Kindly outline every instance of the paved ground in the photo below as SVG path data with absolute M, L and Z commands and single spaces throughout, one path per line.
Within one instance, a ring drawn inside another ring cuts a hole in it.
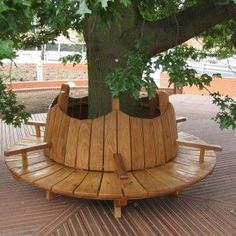
M 4 164 L 2 156 L 0 160 L 0 236 L 30 235 L 123 235 L 196 235 L 236 235 L 236 157 L 236 131 L 227 130 L 221 131 L 211 119 L 217 110 L 211 103 L 210 98 L 185 95 L 175 95 L 170 98 L 176 109 L 177 115 L 186 116 L 190 119 L 180 126 L 179 129 L 196 135 L 210 143 L 222 145 L 225 151 L 217 155 L 217 165 L 212 175 L 201 182 L 183 191 L 179 197 L 163 197 L 131 202 L 124 210 L 122 219 L 118 220 L 114 219 L 112 209 L 112 203 L 108 201 L 96 201 L 76 199 L 59 196 L 55 201 L 46 202 L 44 191 L 22 182 L 12 179 Z M 24 135 L 33 131 L 29 128 L 15 129 L 0 122 L 1 138 L 1 152 L 8 145 Z M 44 115 L 37 115 L 36 119 L 44 119 Z

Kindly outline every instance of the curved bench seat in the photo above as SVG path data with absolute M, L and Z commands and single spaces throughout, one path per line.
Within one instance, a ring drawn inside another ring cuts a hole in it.
M 177 157 L 164 165 L 152 168 L 148 168 L 144 170 L 128 171 L 128 179 L 124 180 L 120 180 L 114 172 L 89 171 L 83 170 L 79 170 L 60 164 L 50 159 L 41 151 L 35 151 L 28 154 L 28 166 L 23 168 L 21 160 L 19 155 L 9 157 L 5 157 L 6 165 L 14 176 L 27 182 L 46 190 L 59 194 L 81 198 L 97 199 L 102 200 L 112 200 L 125 198 L 128 200 L 153 197 L 177 192 L 201 180 L 211 173 L 216 163 L 215 153 L 212 151 L 205 151 L 205 159 L 203 163 L 199 163 L 199 150 L 188 147 L 179 147 Z M 20 144 L 32 142 L 31 138 L 25 138 Z M 191 136 L 192 139 L 197 137 Z
M 68 115 L 69 89 L 67 85 L 58 97 L 58 103 L 50 108 L 46 122 L 27 122 L 31 125 L 35 125 L 36 135 L 24 138 L 5 152 L 5 161 L 13 176 L 46 190 L 48 200 L 53 199 L 55 194 L 59 194 L 81 198 L 104 200 L 113 200 L 115 204 L 115 217 L 121 217 L 121 207 L 127 205 L 128 200 L 146 198 L 175 193 L 201 180 L 211 173 L 216 163 L 216 157 L 213 151 L 221 151 L 221 147 L 207 144 L 192 135 L 177 132 L 175 111 L 166 94 L 161 92 L 157 94 L 154 100 L 150 102 L 150 111 L 154 114 L 157 107 L 160 113 L 159 117 L 147 118 L 132 117 L 120 111 L 118 98 L 113 99 L 111 112 L 98 118 L 81 120 L 73 118 Z M 40 126 L 45 126 L 44 137 L 41 137 Z

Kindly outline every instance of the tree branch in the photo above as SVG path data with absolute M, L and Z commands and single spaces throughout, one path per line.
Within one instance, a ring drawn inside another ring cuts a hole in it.
M 139 26 L 142 27 L 143 37 L 154 37 L 155 41 L 154 39 L 149 45 L 145 47 L 146 54 L 150 57 L 155 56 L 157 53 L 165 51 L 168 49 L 178 45 L 195 36 L 203 32 L 209 28 L 217 24 L 231 19 L 236 17 L 236 4 L 231 3 L 221 4 L 220 5 L 220 1 L 214 0 L 216 1 L 205 1 L 201 3 L 182 11 L 177 14 L 155 22 L 146 22 L 145 25 Z

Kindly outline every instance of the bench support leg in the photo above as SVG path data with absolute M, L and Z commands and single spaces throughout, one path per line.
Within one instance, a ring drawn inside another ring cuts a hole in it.
M 121 218 L 122 212 L 122 206 L 126 206 L 128 202 L 127 199 L 121 199 L 119 200 L 115 200 L 114 203 L 114 214 L 115 218 Z
M 12 177 L 16 180 L 19 180 L 20 178 L 12 172 L 11 173 Z
M 56 195 L 56 194 L 48 190 L 46 190 L 46 198 L 47 200 L 51 200 L 55 199 Z
M 180 192 L 178 191 L 171 193 L 170 195 L 174 197 L 178 197 L 178 196 Z

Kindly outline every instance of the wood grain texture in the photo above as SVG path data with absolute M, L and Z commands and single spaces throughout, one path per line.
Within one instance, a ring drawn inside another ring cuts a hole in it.
M 159 104 L 159 108 L 162 115 L 165 111 L 166 111 L 169 103 L 169 98 L 167 93 L 163 91 L 157 91 Z
M 154 128 L 153 123 L 151 119 L 143 119 L 143 134 L 144 142 L 145 160 L 145 168 L 150 168 L 155 166 L 156 164 L 156 158 L 155 143 L 154 132 Z
M 148 194 L 149 197 L 157 195 L 159 195 L 164 194 L 167 190 L 168 192 L 168 186 L 162 183 L 155 178 L 151 175 L 145 170 L 141 171 L 134 171 L 133 174 L 135 177 L 145 190 L 147 190 Z
M 130 130 L 130 120 L 128 115 L 124 113 L 119 111 L 118 114 L 118 153 L 120 153 L 122 157 L 125 167 L 128 171 L 131 170 L 131 149 Z
M 168 120 L 168 114 L 166 111 L 161 118 L 161 121 L 163 130 L 163 134 L 165 149 L 165 161 L 167 162 L 172 159 L 174 155 L 173 154 L 172 139 L 171 135 L 171 131 L 170 126 Z
M 58 159 L 57 158 L 57 146 L 59 137 L 59 133 L 62 119 L 63 115 L 63 113 L 58 105 L 57 107 L 56 105 L 55 116 L 54 120 L 53 129 L 49 132 L 52 132 L 51 136 L 51 140 L 52 146 L 50 150 L 50 155 L 49 157 L 54 160 Z
M 170 130 L 171 139 L 172 145 L 172 154 L 173 158 L 176 156 L 177 152 L 177 145 L 176 141 L 178 137 L 177 127 L 176 120 L 175 112 L 173 107 L 171 103 L 169 103 L 168 110 L 167 109 L 167 114 Z
M 103 169 L 103 165 L 104 149 L 103 144 L 104 146 L 104 125 L 105 119 L 104 121 L 104 116 L 97 118 L 92 121 L 91 136 L 90 155 L 90 160 L 89 164 L 90 170 L 102 171 Z
M 41 188 L 51 190 L 52 187 L 57 183 L 61 181 L 75 171 L 72 168 L 64 167 L 63 168 L 56 172 L 46 177 L 44 177 L 34 182 L 35 185 Z
M 42 178 L 50 175 L 58 171 L 63 168 L 65 168 L 61 165 L 59 164 L 55 164 L 53 165 L 43 169 L 41 169 L 37 171 L 35 171 L 31 173 L 24 174 L 20 177 L 24 180 L 30 183 L 33 183 L 38 180 Z
M 52 191 L 54 191 L 58 193 L 72 196 L 74 194 L 74 190 L 79 186 L 85 177 L 88 173 L 87 171 L 82 171 L 83 170 L 79 171 L 75 171 L 73 172 L 68 176 L 60 182 L 55 185 L 52 187 Z
M 143 138 L 142 119 L 138 118 L 130 117 L 131 136 L 131 140 L 132 156 L 132 170 L 134 170 L 143 169 L 145 165 L 144 160 L 145 160 L 145 156 Z
M 46 148 L 51 147 L 51 143 L 44 142 L 42 143 L 29 143 L 22 142 L 24 143 L 19 143 L 11 147 L 3 153 L 6 157 L 9 156 L 25 153 L 30 152 L 46 149 Z
M 76 155 L 77 151 L 78 137 L 81 121 L 77 119 L 71 118 L 70 121 L 68 133 L 66 148 L 65 161 L 65 165 L 69 167 L 75 167 L 76 165 Z
M 91 125 L 91 120 L 82 120 L 81 123 L 78 136 L 77 151 L 76 164 L 76 168 L 88 170 L 89 166 L 90 143 Z
M 66 149 L 68 134 L 69 127 L 70 121 L 70 117 L 64 114 L 62 114 L 61 122 L 58 134 L 58 137 L 56 147 L 56 155 L 54 158 L 55 161 L 61 164 L 64 164 L 65 162 Z
M 99 190 L 102 177 L 102 172 L 94 172 L 90 171 L 86 176 L 80 185 L 75 189 L 74 194 L 74 195 L 78 197 L 93 198 L 97 198 L 98 194 L 98 190 Z
M 118 112 L 114 111 L 105 116 L 105 126 L 104 145 L 104 170 L 107 171 L 113 171 L 116 169 L 115 164 L 113 157 L 113 153 L 117 153 L 117 113 Z
M 117 176 L 118 174 L 119 179 L 126 179 L 128 178 L 128 174 L 126 168 L 125 168 L 123 160 L 121 154 L 113 154 L 113 158 L 114 158 L 117 170 L 116 171 Z
M 129 172 L 128 175 L 128 179 L 122 181 L 122 187 L 124 194 L 125 197 L 130 198 L 134 198 L 132 199 L 138 198 L 136 199 L 143 198 L 144 198 L 148 196 L 148 192 L 143 187 L 137 180 L 133 175 L 132 172 Z
M 56 107 L 52 107 L 54 108 L 51 108 L 48 112 L 46 120 L 46 124 L 44 136 L 44 141 L 47 142 L 51 142 L 52 137 L 53 133 L 53 130 L 55 117 L 56 109 L 57 111 Z M 44 152 L 49 158 L 50 153 L 50 149 L 48 148 L 47 149 L 46 148 Z
M 101 180 L 101 185 L 98 196 L 101 199 L 109 199 L 113 200 L 114 199 L 120 198 L 124 195 L 122 193 L 120 180 L 115 173 L 103 173 L 102 182 Z
M 161 165 L 165 163 L 165 154 L 166 156 L 165 149 L 163 129 L 162 125 L 161 120 L 160 118 L 156 118 L 151 121 L 153 121 L 154 133 L 155 150 L 156 156 L 156 164 L 157 166 Z

